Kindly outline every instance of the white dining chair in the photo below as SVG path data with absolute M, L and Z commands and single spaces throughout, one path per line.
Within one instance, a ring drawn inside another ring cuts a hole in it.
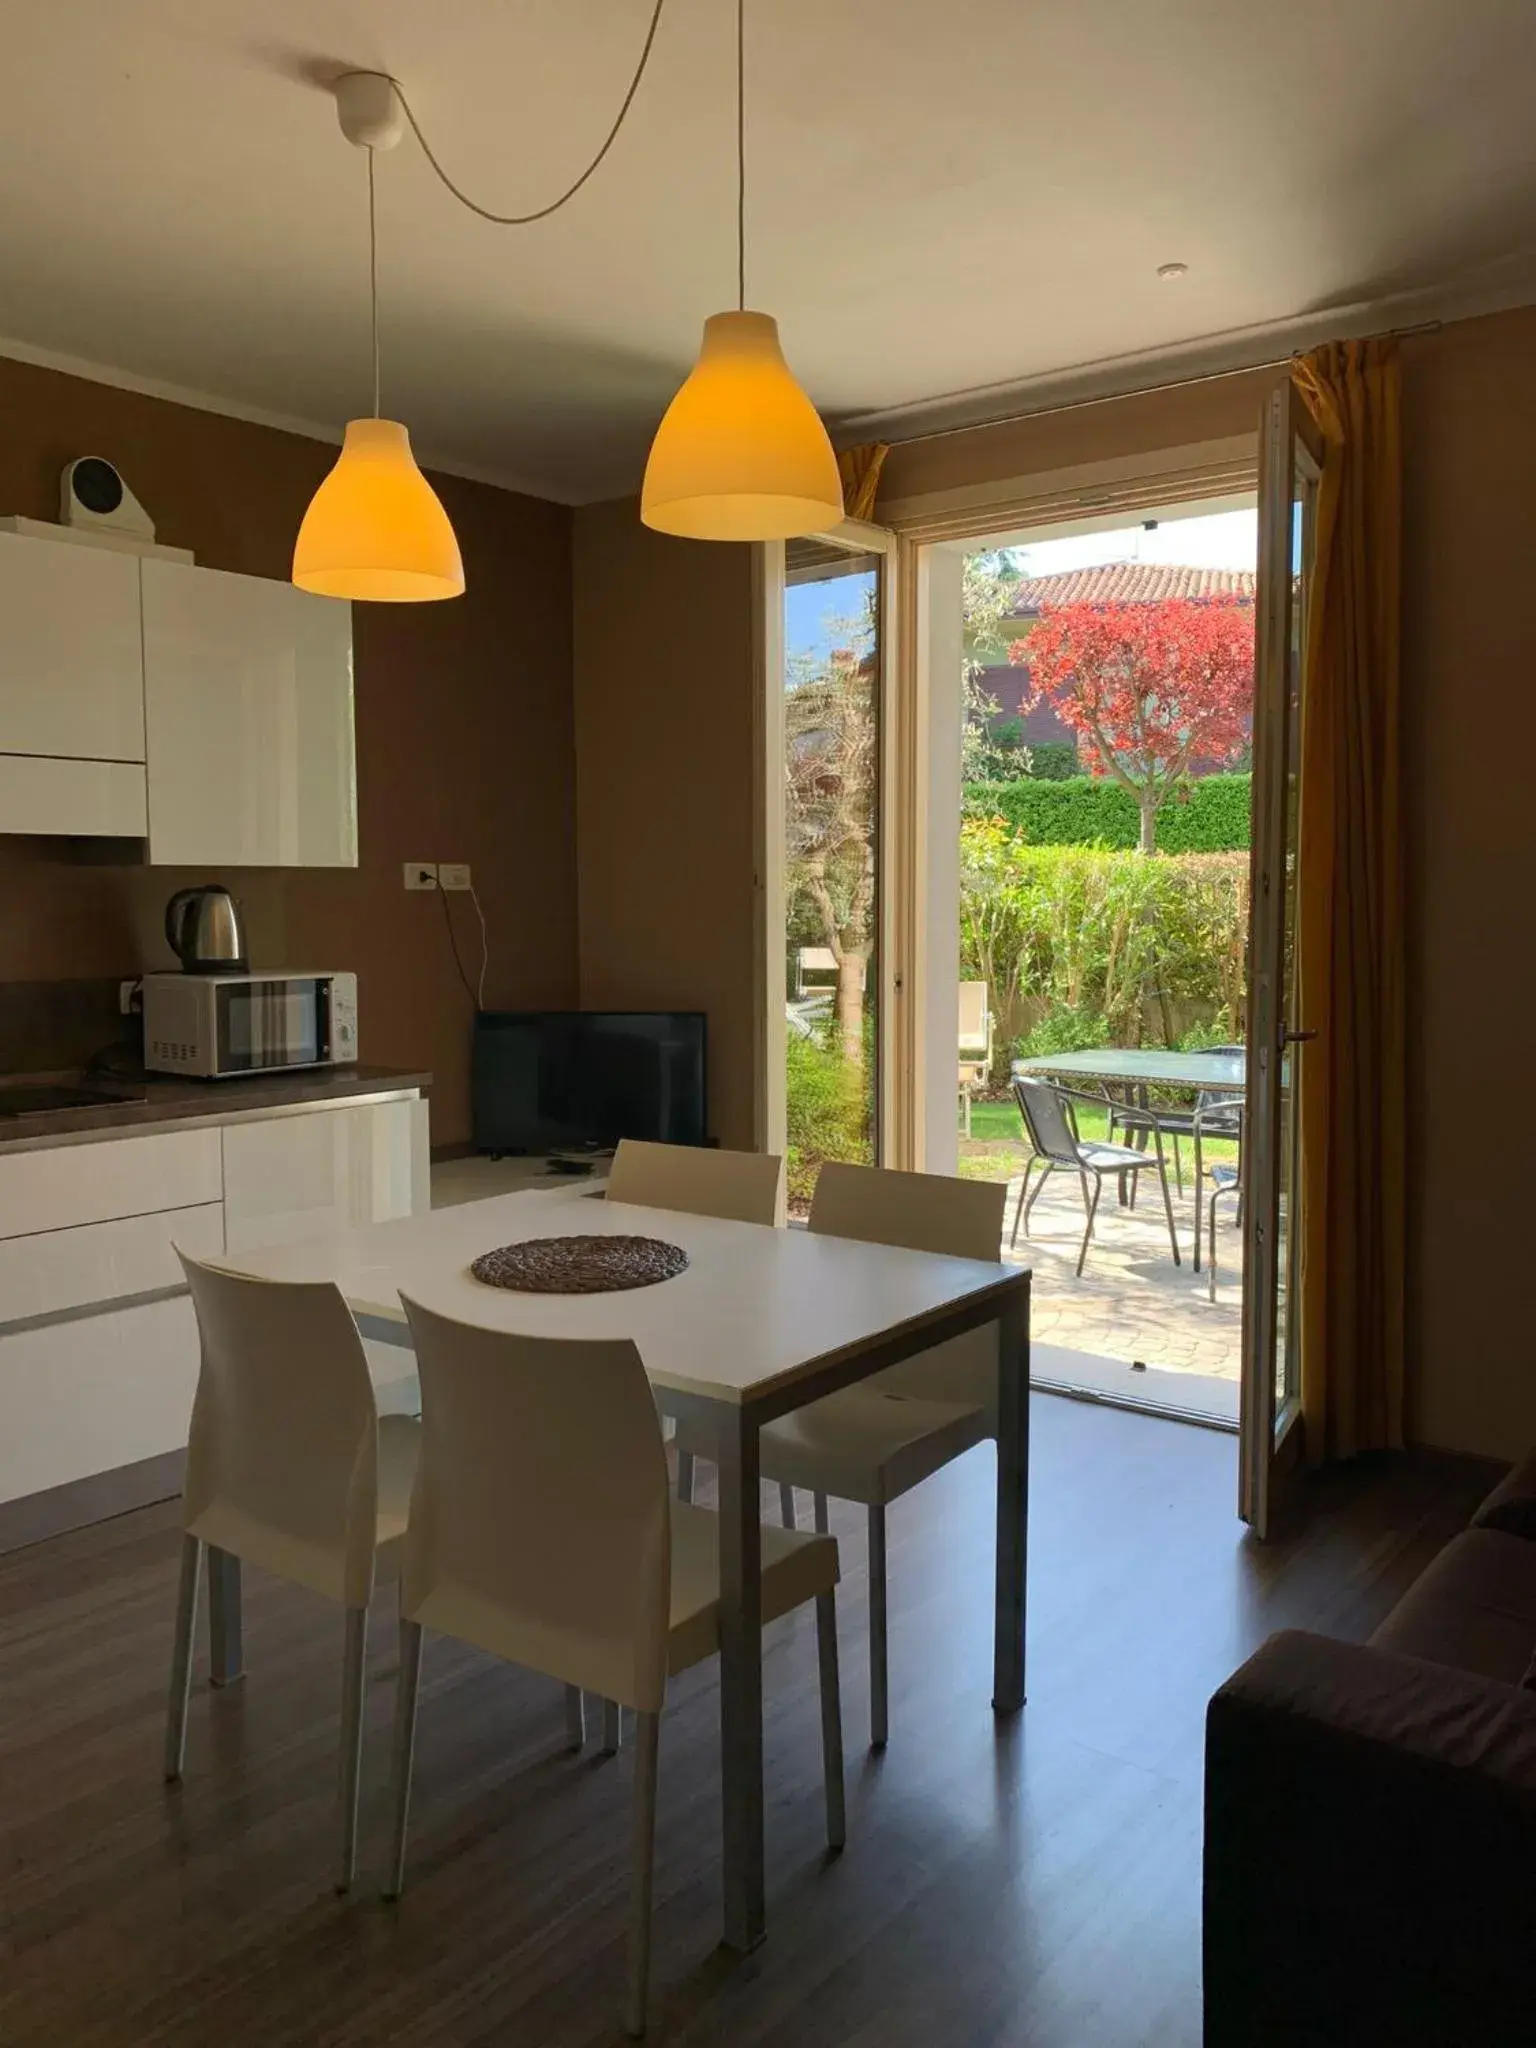
M 669 1676 L 714 1655 L 719 1647 L 718 1521 L 712 1513 L 669 1500 L 663 1442 L 644 1367 L 634 1343 L 521 1336 L 457 1323 L 406 1298 L 421 1380 L 423 1441 L 402 1568 L 400 1673 L 395 1736 L 395 1815 L 386 1897 L 399 1897 L 403 1881 L 423 1633 L 428 1628 L 635 1710 L 633 1861 L 626 2026 L 643 2033 L 647 1995 L 659 1725 Z M 845 1830 L 835 1606 L 838 1558 L 832 1538 L 766 1528 L 762 1544 L 762 1615 L 765 1623 L 814 1598 L 817 1607 L 827 1839 L 838 1850 Z
M 605 1185 L 610 1200 L 748 1223 L 771 1225 L 782 1219 L 784 1196 L 783 1159 L 775 1155 L 623 1139 L 617 1147 Z
M 886 1511 L 890 1503 L 997 1431 L 997 1338 L 996 1327 L 984 1326 L 766 1424 L 760 1435 L 761 1471 L 780 1483 L 784 1525 L 795 1525 L 794 1487 L 813 1492 L 815 1528 L 828 1528 L 828 1496 L 862 1504 L 867 1512 L 870 1617 L 869 1640 L 872 1747 L 883 1748 L 888 1738 Z M 975 1260 L 999 1261 L 1007 1185 L 827 1161 L 820 1170 L 807 1225 L 812 1232 Z
M 690 1147 L 624 1139 L 617 1148 L 605 1191 L 612 1200 L 741 1222 L 771 1226 L 783 1220 L 785 1197 L 784 1165 L 781 1156 L 714 1148 Z M 709 1454 L 710 1441 L 679 1426 L 676 1436 L 679 1498 L 692 1500 L 696 1453 Z
M 168 1781 L 182 1777 L 198 1589 L 205 1549 L 248 1563 L 341 1604 L 345 1617 L 338 1803 L 340 1843 L 336 1889 L 346 1891 L 355 1872 L 368 1609 L 376 1578 L 391 1578 L 398 1567 L 420 1439 L 419 1424 L 402 1414 L 379 1417 L 361 1339 L 349 1308 L 335 1284 L 270 1282 L 230 1273 L 180 1253 L 201 1334 L 201 1368 L 191 1418 L 183 1494 L 183 1534 L 163 1767 Z

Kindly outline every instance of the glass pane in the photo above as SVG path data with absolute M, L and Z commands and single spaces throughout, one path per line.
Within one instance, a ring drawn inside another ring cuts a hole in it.
M 786 545 L 784 643 L 787 1158 L 791 1212 L 804 1215 L 823 1159 L 875 1163 L 877 1146 L 878 863 L 882 558 L 807 538 Z
M 1282 986 L 1279 1013 L 1289 1033 L 1300 1031 L 1295 965 L 1302 686 L 1307 624 L 1308 570 L 1314 485 L 1310 466 L 1298 460 L 1293 473 L 1289 565 L 1292 584 L 1285 684 L 1284 899 Z M 1293 1266 L 1300 1245 L 1295 1213 L 1299 1195 L 1297 1091 L 1294 1086 L 1294 1056 L 1281 1049 L 1277 1167 L 1276 1311 L 1274 1364 L 1277 1428 L 1284 1421 L 1287 1404 L 1300 1395 L 1298 1321 L 1289 1312 L 1295 1288 Z

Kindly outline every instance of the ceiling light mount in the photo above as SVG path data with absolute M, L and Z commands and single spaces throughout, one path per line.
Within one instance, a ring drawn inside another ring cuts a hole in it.
M 333 84 L 339 122 L 345 138 L 354 145 L 375 150 L 389 150 L 396 146 L 405 132 L 405 110 L 395 81 L 388 74 L 366 71 L 355 71 L 342 74 Z
M 1176 260 L 1163 263 L 1157 267 L 1156 275 L 1159 280 L 1167 282 L 1180 281 L 1188 275 L 1189 266 L 1186 262 Z

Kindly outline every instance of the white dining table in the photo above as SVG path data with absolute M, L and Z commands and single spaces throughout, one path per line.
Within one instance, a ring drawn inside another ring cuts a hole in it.
M 662 1411 L 705 1423 L 713 1435 L 719 1480 L 724 1937 L 739 1952 L 754 1948 L 765 1932 L 759 1431 L 768 1421 L 970 1329 L 995 1323 L 998 1330 L 997 1530 L 992 1704 L 1007 1716 L 1024 1704 L 1028 1497 L 1029 1273 L 1024 1269 L 606 1201 L 577 1190 L 518 1192 L 276 1248 L 225 1255 L 224 1266 L 271 1280 L 335 1281 L 368 1339 L 410 1347 L 401 1293 L 460 1321 L 516 1333 L 635 1341 Z M 683 1248 L 690 1264 L 678 1277 L 642 1289 L 581 1296 L 513 1293 L 481 1284 L 467 1269 L 480 1253 L 525 1238 L 613 1232 L 659 1237 Z M 208 1560 L 214 1680 L 228 1683 L 242 1668 L 238 1561 L 216 1553 Z

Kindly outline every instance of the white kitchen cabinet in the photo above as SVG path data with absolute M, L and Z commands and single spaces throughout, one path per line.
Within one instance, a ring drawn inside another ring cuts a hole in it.
M 0 1307 L 6 1324 L 53 1316 L 184 1286 L 184 1274 L 177 1255 L 178 1249 L 194 1257 L 216 1260 L 224 1250 L 222 1205 L 215 1203 L 0 1239 Z
M 173 1129 L 0 1154 L 0 1239 L 75 1228 L 108 1220 L 180 1210 L 219 1202 L 222 1193 L 220 1135 L 216 1128 Z M 8 1318 L 0 1303 L 0 1323 Z
M 142 764 L 0 753 L 0 832 L 36 835 L 115 836 L 143 838 L 147 831 L 146 774 Z
M 143 764 L 145 748 L 138 558 L 132 554 L 0 531 L 0 754 Z M 0 830 L 33 829 L 9 823 L 0 811 Z
M 356 866 L 357 842 L 350 605 L 297 591 L 289 584 L 150 559 L 142 562 L 143 673 L 148 772 L 149 861 L 167 865 Z
M 226 1248 L 232 1253 L 298 1241 L 414 1213 L 422 1183 L 423 1106 L 418 1100 L 404 1099 L 374 1104 L 348 1105 L 226 1126 L 222 1134 Z
M 0 1504 L 184 1448 L 199 1365 L 199 1345 L 191 1300 L 186 1295 L 129 1308 L 110 1309 L 0 1335 L 0 1489 Z

